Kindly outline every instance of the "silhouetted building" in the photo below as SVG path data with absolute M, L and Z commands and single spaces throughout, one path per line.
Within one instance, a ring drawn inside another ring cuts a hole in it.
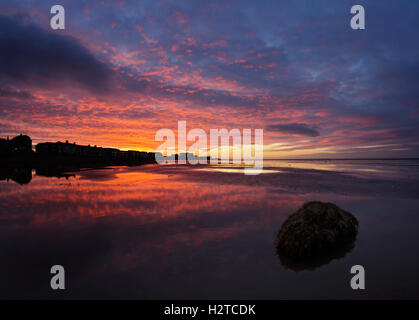
M 32 150 L 32 140 L 26 135 L 21 134 L 10 140 L 0 139 L 0 154 L 2 157 L 1 161 L 14 161 L 14 163 L 38 165 L 57 163 L 66 164 L 98 164 L 105 165 L 109 164 L 122 165 L 130 165 L 134 164 L 155 162 L 155 153 L 145 152 L 131 150 L 127 151 L 123 151 L 113 148 L 105 148 L 87 145 L 77 145 L 76 143 L 62 142 L 53 142 L 38 143 L 35 148 L 35 154 Z
M 10 153 L 9 141 L 5 139 L 1 138 L 0 139 L 0 155 L 2 155 Z
M 11 152 L 14 153 L 31 153 L 32 151 L 32 141 L 30 137 L 29 136 L 20 134 L 21 135 L 14 137 L 11 141 L 10 139 L 10 144 Z
M 123 151 L 113 148 L 105 148 L 94 146 L 90 146 L 78 145 L 74 143 L 72 144 L 67 141 L 65 143 L 61 142 L 52 143 L 50 142 L 36 144 L 36 153 L 40 155 L 47 156 L 53 155 L 54 156 L 73 156 L 79 158 L 83 158 L 98 159 L 112 161 L 135 162 L 147 161 L 148 162 L 154 160 L 154 153 L 150 153 L 130 150 L 128 151 Z
M 29 136 L 20 134 L 21 135 L 17 136 L 10 140 L 8 139 L 0 139 L 0 154 L 4 155 L 11 154 L 24 154 L 31 153 L 32 151 L 32 141 L 30 137 Z

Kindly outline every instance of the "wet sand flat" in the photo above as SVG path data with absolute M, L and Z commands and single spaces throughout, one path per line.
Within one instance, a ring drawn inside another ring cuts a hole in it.
M 66 267 L 69 288 L 60 298 L 134 298 L 138 299 L 209 298 L 251 299 L 382 298 L 419 298 L 418 264 L 419 236 L 417 232 L 419 200 L 417 194 L 419 183 L 417 162 L 333 162 L 312 163 L 306 162 L 266 161 L 266 172 L 256 176 L 244 176 L 241 167 L 229 165 L 210 166 L 148 165 L 137 167 L 116 167 L 76 172 L 60 178 L 33 175 L 29 184 L 20 185 L 10 180 L 0 181 L 0 258 L 3 262 L 0 267 L 0 298 L 55 298 L 49 287 L 49 267 L 58 263 Z M 359 221 L 359 232 L 354 248 L 342 257 L 330 261 L 314 270 L 293 271 L 280 264 L 274 245 L 276 233 L 285 219 L 304 203 L 313 200 L 332 202 L 353 213 Z M 366 270 L 366 290 L 361 292 L 350 289 L 350 267 L 356 264 L 362 264 Z

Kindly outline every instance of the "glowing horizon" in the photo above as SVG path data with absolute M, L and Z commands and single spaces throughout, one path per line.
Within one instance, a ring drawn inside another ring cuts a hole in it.
M 176 129 L 178 120 L 187 120 L 189 129 L 200 128 L 207 132 L 211 129 L 264 128 L 264 151 L 266 159 L 283 158 L 364 158 L 419 157 L 418 64 L 419 47 L 413 29 L 419 23 L 413 14 L 406 14 L 406 5 L 417 9 L 418 4 L 408 2 L 403 6 L 388 1 L 365 5 L 367 12 L 375 12 L 368 17 L 366 31 L 354 31 L 349 26 L 351 2 L 343 1 L 325 5 L 313 3 L 304 6 L 290 3 L 233 1 L 228 3 L 183 1 L 172 4 L 160 2 L 115 1 L 64 2 L 68 16 L 66 30 L 50 30 L 48 9 L 38 0 L 15 3 L 0 0 L 0 28 L 8 31 L 0 35 L 0 137 L 13 136 L 22 133 L 31 136 L 33 143 L 65 141 L 122 149 L 153 152 L 160 143 L 154 140 L 155 133 L 162 128 Z M 401 9 L 406 23 L 396 26 L 385 22 Z

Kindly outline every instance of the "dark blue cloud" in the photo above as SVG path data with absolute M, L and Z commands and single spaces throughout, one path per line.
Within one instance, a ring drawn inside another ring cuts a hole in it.
M 268 130 L 286 134 L 297 135 L 312 137 L 314 137 L 319 136 L 319 132 L 314 128 L 312 128 L 308 125 L 303 123 L 292 123 L 290 124 L 281 124 L 269 125 L 267 128 Z
M 29 92 L 25 90 L 18 90 L 6 88 L 0 88 L 0 98 L 8 98 L 27 99 L 33 98 L 32 94 Z
M 71 37 L 48 32 L 30 23 L 25 23 L 21 16 L 0 16 L 0 82 L 18 85 L 54 85 L 69 81 L 93 91 L 103 91 L 107 89 L 111 74 L 111 70 L 107 65 L 100 61 L 75 39 Z

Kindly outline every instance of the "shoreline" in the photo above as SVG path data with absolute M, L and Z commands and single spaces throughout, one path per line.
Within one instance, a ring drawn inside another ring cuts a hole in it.
M 84 167 L 94 167 L 92 168 L 107 166 L 114 166 L 118 165 L 123 166 L 138 165 L 150 163 L 156 163 L 154 157 L 141 159 L 111 159 L 96 157 L 85 157 L 66 155 L 43 155 L 32 153 L 32 154 L 4 156 L 0 158 L 0 163 L 2 167 L 31 167 L 33 168 L 49 166 L 58 166 L 62 165 L 67 166 Z

